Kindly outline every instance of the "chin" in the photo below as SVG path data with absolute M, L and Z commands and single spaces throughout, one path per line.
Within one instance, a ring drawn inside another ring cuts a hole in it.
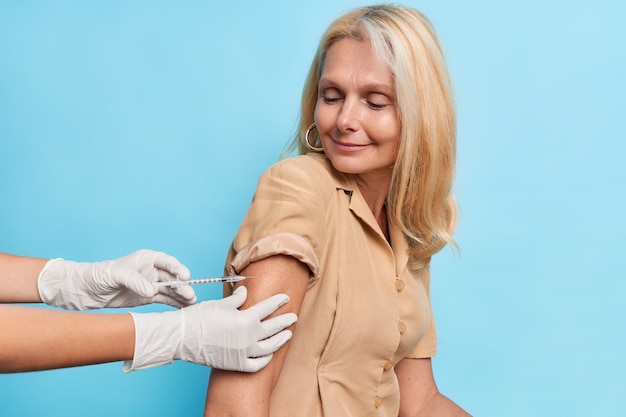
M 363 168 L 367 165 L 355 158 L 335 157 L 333 158 L 329 158 L 334 168 L 338 171 L 347 174 L 358 175 L 368 170 Z

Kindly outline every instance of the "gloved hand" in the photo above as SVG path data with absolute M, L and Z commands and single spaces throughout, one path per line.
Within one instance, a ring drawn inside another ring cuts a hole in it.
M 285 294 L 274 295 L 245 310 L 237 310 L 245 301 L 247 294 L 246 288 L 241 286 L 230 296 L 221 300 L 206 301 L 176 311 L 157 313 L 131 313 L 135 324 L 135 348 L 133 360 L 124 362 L 124 371 L 128 372 L 171 363 L 177 359 L 221 369 L 245 372 L 255 372 L 269 364 L 274 352 L 292 337 L 291 331 L 285 329 L 297 320 L 296 314 L 288 313 L 261 321 L 289 300 Z
M 190 277 L 190 271 L 173 257 L 164 253 L 143 249 L 118 259 L 93 263 L 82 263 L 57 259 L 48 261 L 38 277 L 38 288 L 41 299 L 46 304 L 69 309 L 82 310 L 109 307 L 130 307 L 154 303 L 160 303 L 180 307 L 194 304 L 197 299 L 194 291 L 189 285 L 172 288 L 165 286 L 157 287 L 154 282 L 179 279 L 187 281 Z

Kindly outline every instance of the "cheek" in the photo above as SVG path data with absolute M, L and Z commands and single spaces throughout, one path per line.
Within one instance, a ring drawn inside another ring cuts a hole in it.
M 332 122 L 332 119 L 327 109 L 323 106 L 319 105 L 319 101 L 316 107 L 314 115 L 314 121 L 316 125 L 320 131 L 327 130 Z
M 400 123 L 397 117 L 397 113 L 396 115 L 395 112 L 393 114 L 389 114 L 383 122 L 385 125 L 390 137 L 392 136 L 397 139 L 400 135 Z
M 372 138 L 382 143 L 388 144 L 395 143 L 399 140 L 400 132 L 400 124 L 395 115 L 390 114 L 379 118 L 372 118 L 367 126 Z

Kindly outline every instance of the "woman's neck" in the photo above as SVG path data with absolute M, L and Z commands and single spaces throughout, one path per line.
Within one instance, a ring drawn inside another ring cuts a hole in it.
M 377 181 L 363 181 L 362 178 L 357 176 L 355 179 L 357 185 L 366 203 L 370 209 L 382 232 L 389 242 L 389 233 L 386 203 L 391 181 L 391 177 L 385 178 L 378 178 Z

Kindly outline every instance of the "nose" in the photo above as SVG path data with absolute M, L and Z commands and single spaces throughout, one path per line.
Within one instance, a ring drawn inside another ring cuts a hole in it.
M 360 124 L 360 113 L 357 100 L 351 99 L 346 97 L 343 102 L 341 109 L 337 117 L 337 126 L 340 131 L 345 133 L 358 131 Z

